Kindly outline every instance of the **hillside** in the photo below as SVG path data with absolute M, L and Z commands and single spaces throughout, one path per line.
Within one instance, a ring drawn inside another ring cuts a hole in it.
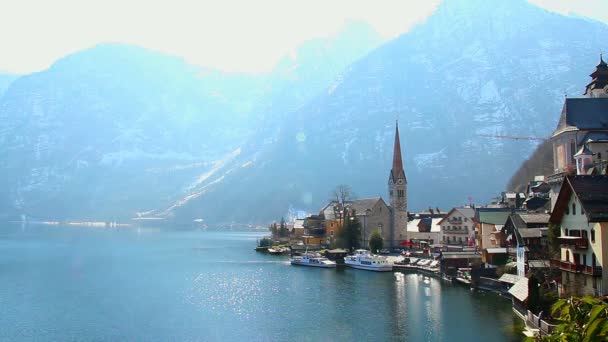
M 380 47 L 354 64 L 324 92 L 302 108 L 290 114 L 276 141 L 240 161 L 247 169 L 231 169 L 230 173 L 198 200 L 176 211 L 178 217 L 191 218 L 193 207 L 210 220 L 263 221 L 279 217 L 289 209 L 315 211 L 327 200 L 329 191 L 337 184 L 348 183 L 361 197 L 386 195 L 386 182 L 389 169 L 395 117 L 400 119 L 405 166 L 409 184 L 410 208 L 415 210 L 431 206 L 449 207 L 467 202 L 469 197 L 475 202 L 485 202 L 503 189 L 518 167 L 536 148 L 535 143 L 484 138 L 477 134 L 545 136 L 552 130 L 560 112 L 564 92 L 577 95 L 588 81 L 587 76 L 597 60 L 597 52 L 608 32 L 605 24 L 551 13 L 523 1 L 455 1 L 443 2 L 432 16 L 411 31 Z M 230 207 L 250 210 L 226 210 Z
M 308 42 L 292 57 L 285 59 L 273 74 L 265 75 L 232 74 L 188 65 L 178 58 L 123 44 L 105 44 L 64 57 L 52 65 L 48 70 L 18 77 L 0 100 L 0 170 L 3 174 L 0 185 L 4 190 L 0 195 L 0 218 L 26 216 L 44 219 L 124 220 L 143 212 L 164 207 L 201 193 L 201 189 L 216 171 L 236 158 L 246 146 L 258 141 L 257 137 L 262 122 L 272 123 L 283 118 L 285 113 L 305 103 L 322 89 L 348 65 L 379 44 L 379 38 L 369 26 L 353 24 L 335 37 Z

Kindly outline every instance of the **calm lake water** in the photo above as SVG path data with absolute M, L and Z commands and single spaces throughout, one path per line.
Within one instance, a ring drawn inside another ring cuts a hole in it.
M 257 253 L 253 250 L 259 233 L 237 232 L 172 231 L 146 228 L 109 229 L 97 228 L 3 225 L 0 230 L 0 341 L 30 340 L 145 341 L 285 340 L 308 341 L 328 340 L 343 341 L 361 340 L 456 341 L 520 341 L 522 336 L 514 328 L 515 319 L 509 301 L 489 293 L 473 293 L 464 288 L 414 274 L 390 273 L 381 274 L 351 269 L 331 270 L 290 266 L 287 258 Z

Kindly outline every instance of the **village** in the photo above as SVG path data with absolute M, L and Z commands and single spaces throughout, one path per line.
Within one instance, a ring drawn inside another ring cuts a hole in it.
M 335 189 L 333 199 L 315 214 L 289 222 L 271 225 L 272 237 L 264 241 L 260 248 L 277 247 L 277 253 L 318 250 L 339 263 L 351 251 L 358 248 L 369 248 L 375 253 L 387 254 L 395 269 L 422 272 L 478 289 L 496 292 L 512 300 L 513 310 L 525 323 L 527 336 L 549 335 L 557 325 L 556 317 L 551 317 L 551 306 L 560 298 L 608 295 L 608 148 L 608 65 L 601 57 L 581 98 L 565 98 L 561 113 L 556 113 L 557 126 L 547 141 L 552 149 L 552 173 L 534 175 L 524 191 L 504 191 L 488 204 L 478 205 L 471 203 L 447 210 L 430 205 L 426 210 L 419 212 L 408 211 L 407 180 L 403 166 L 398 122 L 395 131 L 392 167 L 388 177 L 388 203 L 382 197 L 354 199 L 349 186 L 341 185 Z

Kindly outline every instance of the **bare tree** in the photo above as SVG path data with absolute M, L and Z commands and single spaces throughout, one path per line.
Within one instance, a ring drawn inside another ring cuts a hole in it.
M 353 199 L 354 195 L 350 186 L 344 184 L 340 184 L 333 190 L 332 195 L 332 199 L 342 207 L 349 201 Z

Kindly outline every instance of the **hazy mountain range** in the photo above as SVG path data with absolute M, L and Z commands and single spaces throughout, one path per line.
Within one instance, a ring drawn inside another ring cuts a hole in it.
M 316 211 L 328 199 L 330 190 L 339 183 L 350 184 L 360 197 L 386 196 L 395 120 L 399 119 L 411 208 L 449 207 L 469 201 L 482 202 L 504 189 L 507 180 L 536 146 L 528 142 L 483 138 L 477 134 L 547 136 L 555 126 L 565 92 L 571 96 L 580 94 L 599 58 L 598 53 L 608 35 L 607 24 L 550 13 L 522 1 L 445 0 L 431 17 L 405 34 L 385 44 L 367 25 L 352 23 L 336 38 L 308 42 L 266 75 L 230 74 L 187 65 L 179 59 L 124 45 L 103 45 L 62 58 L 48 70 L 16 78 L 0 98 L 0 168 L 3 175 L 0 208 L 5 218 L 24 214 L 39 218 L 125 219 L 136 215 L 166 217 L 185 222 L 201 217 L 208 222 L 267 222 L 293 210 Z

